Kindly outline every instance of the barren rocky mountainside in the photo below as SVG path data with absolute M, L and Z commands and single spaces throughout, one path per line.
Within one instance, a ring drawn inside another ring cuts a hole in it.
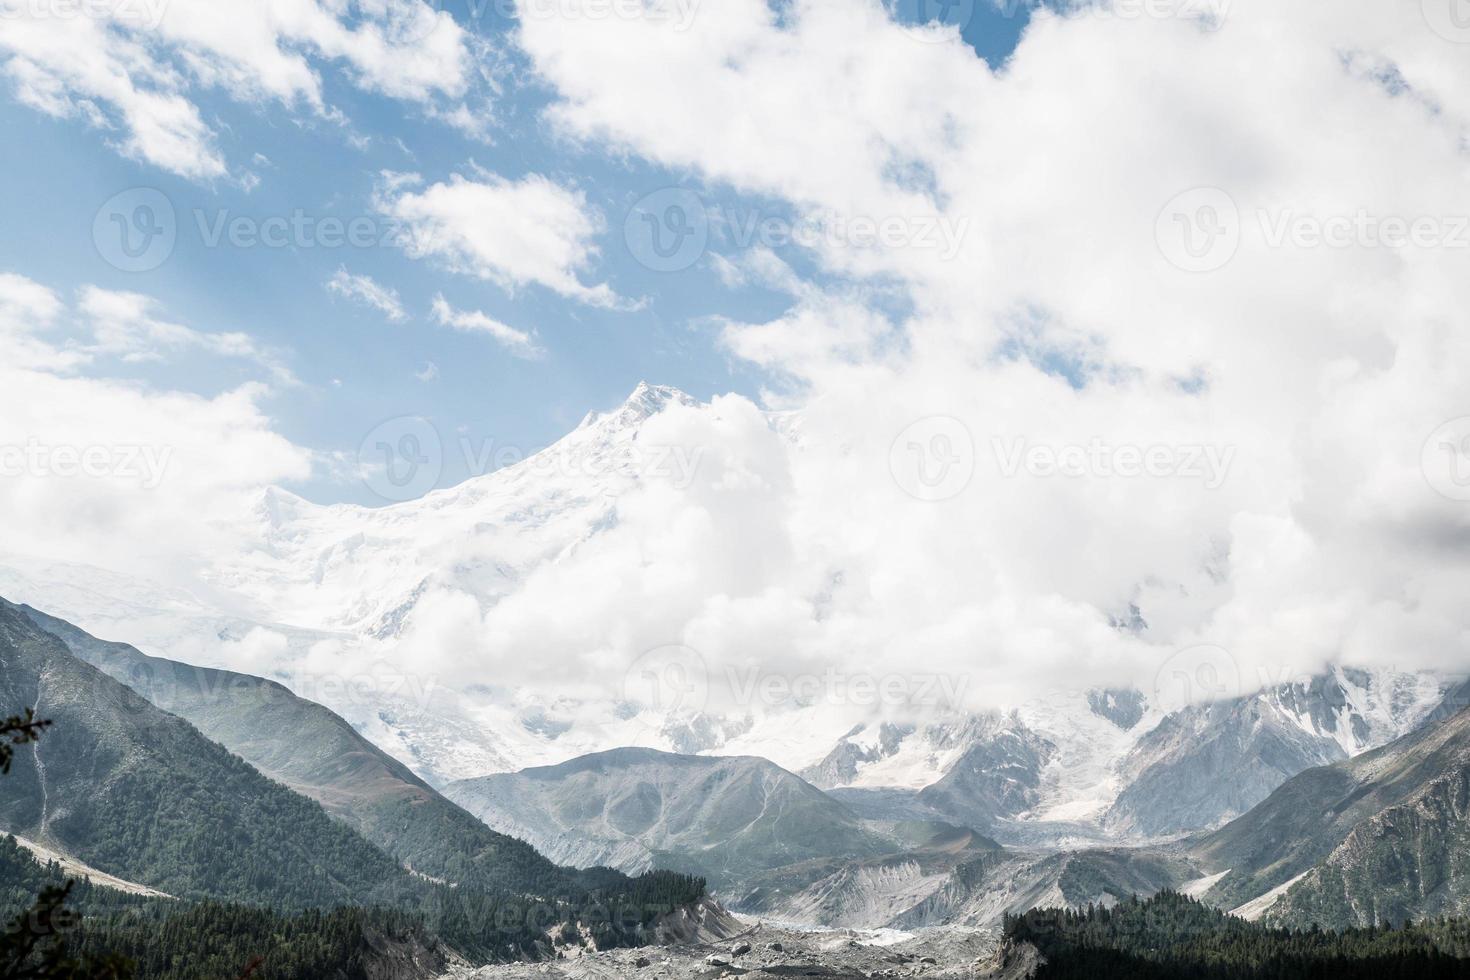
M 675 755 L 648 749 L 620 749 L 579 758 L 560 765 L 457 782 L 445 788 L 446 795 L 493 828 L 528 841 L 557 862 L 582 867 L 605 865 L 636 873 L 657 866 L 706 876 L 716 888 L 739 883 L 762 871 L 822 858 L 862 858 L 890 852 L 895 844 L 880 829 L 864 822 L 843 804 L 768 761 L 756 758 Z
M 1288 781 L 1246 816 L 1190 844 L 1191 853 L 1218 879 L 1201 897 L 1229 908 L 1269 895 L 1269 904 L 1255 910 L 1271 921 L 1295 925 L 1377 925 L 1442 914 L 1462 914 L 1470 908 L 1470 865 L 1466 861 L 1467 810 L 1466 782 L 1470 775 L 1470 708 L 1466 708 L 1380 749 L 1339 764 L 1305 772 Z
M 1248 918 L 1293 924 L 1373 924 L 1464 911 L 1470 868 L 1465 866 L 1468 710 L 1433 716 L 1423 728 L 1376 751 L 1299 773 L 1246 813 L 1214 832 L 1142 846 L 1002 847 L 972 829 L 926 817 L 888 820 L 820 807 L 805 811 L 823 836 L 835 841 L 859 826 L 870 830 L 860 843 L 772 861 L 743 859 L 741 873 L 718 878 L 723 900 L 746 914 L 833 927 L 914 929 L 949 924 L 992 927 L 1005 913 L 1046 906 L 1080 908 L 1172 888 Z M 452 791 L 474 794 L 473 808 L 497 826 L 555 827 L 553 844 L 564 849 L 586 846 L 636 862 L 691 862 L 738 849 L 727 822 L 769 829 L 772 794 L 736 794 L 712 812 L 688 804 L 690 799 L 721 799 L 714 785 L 747 787 L 752 760 L 718 760 L 639 751 L 590 757 L 560 767 L 469 782 Z M 796 776 L 782 772 L 783 787 L 805 799 Z

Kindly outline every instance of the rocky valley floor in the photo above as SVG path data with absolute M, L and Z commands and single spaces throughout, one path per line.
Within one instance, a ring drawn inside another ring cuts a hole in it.
M 866 980 L 870 978 L 928 977 L 937 980 L 954 980 L 982 975 L 994 954 L 997 938 L 993 932 L 953 928 L 926 929 L 915 933 L 873 933 L 845 930 L 809 932 L 757 923 L 735 937 L 715 942 L 608 951 L 547 963 L 501 965 L 449 974 L 444 980 L 620 980 L 624 978 L 662 978 L 666 980 L 714 980 L 721 977 L 771 978 L 810 977 L 832 980 Z

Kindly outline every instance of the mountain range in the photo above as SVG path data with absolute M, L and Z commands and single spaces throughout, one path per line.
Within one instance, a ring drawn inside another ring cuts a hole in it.
M 496 833 L 376 750 L 331 712 L 257 678 L 188 667 L 94 639 L 64 621 L 0 601 L 0 703 L 32 707 L 51 724 L 37 743 L 17 753 L 0 795 L 0 830 L 48 861 L 59 860 L 103 888 L 118 888 L 153 902 L 139 914 L 161 918 L 191 915 L 201 901 L 234 902 L 280 914 L 345 907 L 395 910 L 414 936 L 429 931 L 460 955 L 476 960 L 553 955 L 557 943 L 615 945 L 652 938 L 662 919 L 698 903 L 704 890 L 699 880 L 659 872 L 633 879 L 605 867 L 582 870 L 559 867 L 522 841 Z M 10 860 L 7 873 L 38 877 L 25 861 Z M 160 703 L 198 718 L 220 742 Z M 632 919 L 609 918 L 608 907 L 639 909 Z M 72 652 L 75 648 L 107 666 L 103 671 Z M 114 678 L 108 671 L 126 675 L 136 688 Z
M 1301 927 L 1314 923 L 1332 927 L 1375 925 L 1470 911 L 1470 749 L 1470 709 L 1462 709 L 1387 746 L 1345 762 L 1304 772 L 1286 782 L 1250 813 L 1192 844 L 1193 853 L 1221 878 L 1201 897 L 1230 907 L 1263 895 L 1272 899 L 1260 912 L 1273 922 Z
M 130 645 L 102 641 L 64 621 L 23 605 L 9 608 L 65 644 L 68 651 L 139 694 L 155 707 L 181 718 L 273 780 L 314 801 L 378 847 L 395 856 L 407 869 L 453 884 L 471 884 L 498 890 L 530 890 L 526 878 L 505 879 L 510 868 L 537 878 L 555 876 L 559 871 L 522 841 L 495 833 L 435 791 L 408 769 L 371 744 L 341 718 L 319 705 L 296 696 L 280 684 L 237 672 L 197 667 L 145 655 Z
M 1109 905 L 1133 896 L 1175 890 L 1242 917 L 1294 928 L 1376 926 L 1470 912 L 1470 707 L 1462 707 L 1379 749 L 1297 774 L 1240 817 L 1213 831 L 1146 846 L 1045 849 L 999 846 L 973 835 L 960 846 L 945 848 L 943 834 L 917 846 L 894 845 L 888 854 L 802 862 L 749 877 L 727 896 L 738 908 L 784 920 L 814 922 L 829 926 L 914 928 L 942 924 L 987 925 L 1028 908 Z
M 0 555 L 0 590 L 22 604 L 0 603 L 4 697 L 56 717 L 58 734 L 17 767 L 0 828 L 126 882 L 183 899 L 225 898 L 299 909 L 331 902 L 413 905 L 438 888 L 543 900 L 634 886 L 625 875 L 658 869 L 706 876 L 724 900 L 758 914 L 828 925 L 908 927 L 944 923 L 984 924 L 1033 905 L 1082 905 L 1175 888 L 1225 909 L 1284 923 L 1367 924 L 1464 909 L 1465 701 L 1470 686 L 1442 676 L 1335 665 L 1312 677 L 1168 711 L 1137 689 L 1063 690 L 998 710 L 968 711 L 952 706 L 905 718 L 798 700 L 761 712 L 639 703 L 615 696 L 548 694 L 467 672 L 441 677 L 392 657 L 449 592 L 489 609 L 618 523 L 618 499 L 649 478 L 636 449 L 666 414 L 707 410 L 678 391 L 642 386 L 618 410 L 589 416 L 571 435 L 534 457 L 422 499 L 382 508 L 319 507 L 277 489 L 265 492 L 240 533 L 249 546 L 211 559 L 190 591 L 88 566 Z M 771 417 L 775 437 L 797 438 L 798 425 Z M 268 850 L 289 824 L 292 845 Z M 258 662 L 264 677 L 237 668 Z
M 904 719 L 873 713 L 855 721 L 851 705 L 792 703 L 758 711 L 636 704 L 618 696 L 572 696 L 496 682 L 495 671 L 420 665 L 421 646 L 399 651 L 416 623 L 443 615 L 443 596 L 484 611 L 517 596 L 538 573 L 585 551 L 620 522 L 619 502 L 652 479 L 646 456 L 670 418 L 718 425 L 718 411 L 675 390 L 641 384 L 620 407 L 589 416 L 563 440 L 528 458 L 415 501 L 383 507 L 317 506 L 277 488 L 265 491 L 235 533 L 241 549 L 207 557 L 190 590 L 88 566 L 0 554 L 0 593 L 176 662 L 261 674 L 329 708 L 380 753 L 370 761 L 404 786 L 404 770 L 423 787 L 559 764 L 585 755 L 634 746 L 675 753 L 757 757 L 799 774 L 867 818 L 938 820 L 970 826 L 1004 843 L 1023 845 L 1124 844 L 1175 836 L 1221 825 L 1262 800 L 1285 779 L 1308 768 L 1346 759 L 1412 731 L 1444 698 L 1451 681 L 1435 676 L 1343 666 L 1238 698 L 1166 712 L 1137 690 L 1061 690 L 998 711 L 969 713 L 951 707 Z M 768 418 L 772 437 L 799 441 L 800 422 L 775 413 Z M 280 778 L 310 787 L 320 774 L 280 771 Z
M 1244 814 L 1216 830 L 1166 843 L 1129 848 L 1087 848 L 1048 853 L 1012 849 L 961 865 L 931 887 L 923 901 L 891 919 L 888 924 L 907 926 L 957 921 L 978 924 L 1034 906 L 1080 907 L 1173 889 L 1243 917 L 1294 928 L 1378 926 L 1470 911 L 1470 711 L 1456 699 L 1416 730 L 1379 749 L 1296 774 Z M 814 895 L 831 887 L 825 881 L 785 905 L 810 910 Z
M 456 782 L 442 795 L 326 709 L 251 675 L 183 665 L 100 639 L 33 608 L 3 602 L 0 606 L 0 658 L 7 701 L 38 706 L 57 726 L 32 753 L 19 757 L 0 811 L 0 828 L 120 881 L 179 898 L 231 898 L 282 908 L 423 902 L 424 889 L 467 886 L 493 894 L 565 895 L 627 881 L 595 866 L 609 863 L 633 874 L 655 868 L 707 875 L 736 908 L 781 919 L 860 927 L 995 923 L 1002 914 L 1046 905 L 1079 907 L 1174 889 L 1236 914 L 1283 925 L 1376 925 L 1470 910 L 1470 713 L 1453 690 L 1418 728 L 1383 747 L 1296 773 L 1245 813 L 1216 830 L 1143 846 L 1005 847 L 968 825 L 936 816 L 971 791 L 997 805 L 974 748 L 987 745 L 999 774 L 1022 770 L 1041 754 L 1011 731 L 1019 716 L 989 716 L 959 752 L 949 778 L 913 793 L 902 820 L 866 813 L 765 759 L 691 755 L 632 748 L 588 755 L 562 764 Z M 1266 707 L 1286 704 L 1299 688 L 1202 708 L 1184 718 L 1248 720 L 1261 738 L 1275 736 Z M 893 730 L 888 758 L 918 731 Z M 567 871 L 547 858 L 592 870 Z

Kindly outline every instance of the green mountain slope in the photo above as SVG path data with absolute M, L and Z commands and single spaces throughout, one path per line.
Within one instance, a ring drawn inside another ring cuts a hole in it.
M 1330 855 L 1293 886 L 1267 914 L 1269 922 L 1302 927 L 1314 924 L 1329 928 L 1392 924 L 1429 917 L 1470 915 L 1470 767 L 1461 766 L 1426 785 L 1403 802 L 1386 809 L 1358 825 Z
M 514 893 L 561 894 L 580 887 L 577 875 L 553 864 L 525 842 L 497 833 L 442 796 L 404 766 L 367 741 L 340 716 L 272 681 L 236 672 L 193 666 L 145 655 L 130 645 L 99 640 L 69 623 L 25 606 L 17 607 L 31 622 L 62 640 L 72 653 L 142 694 L 155 705 L 182 718 L 274 780 L 320 803 L 324 808 L 411 869 L 436 879 Z
M 420 917 L 394 910 L 349 908 L 281 913 L 266 908 L 208 902 L 195 905 L 174 900 L 133 896 L 83 880 L 72 880 L 65 908 L 80 919 L 31 920 L 31 924 L 49 930 L 46 942 L 63 941 L 71 955 L 121 956 L 133 964 L 136 976 L 150 980 L 190 980 L 241 976 L 258 959 L 251 980 L 425 980 L 443 975 L 450 956 L 442 943 L 428 931 Z M 66 873 L 54 863 L 41 863 L 9 837 L 0 836 L 0 909 L 7 921 L 44 889 L 67 885 Z
M 139 911 L 130 907 L 98 924 L 134 947 L 167 956 L 184 955 L 151 935 L 193 915 L 194 900 L 220 900 L 253 906 L 240 912 L 211 913 L 173 932 L 175 939 L 196 927 L 222 930 L 232 944 L 248 942 L 252 936 L 310 935 L 299 911 L 346 906 L 361 910 L 380 906 L 413 919 L 351 915 L 325 920 L 344 942 L 355 943 L 353 929 L 391 927 L 404 935 L 435 937 L 474 962 L 554 956 L 556 936 L 601 947 L 644 943 L 665 916 L 701 900 L 705 884 L 699 879 L 657 872 L 634 880 L 604 867 L 578 871 L 556 867 L 524 843 L 492 833 L 421 785 L 402 796 L 426 802 L 428 833 L 440 835 L 433 847 L 449 865 L 454 848 L 464 846 L 462 865 L 474 884 L 442 884 L 414 874 L 316 802 L 265 776 L 190 725 L 72 654 L 58 637 L 41 629 L 16 607 L 0 603 L 0 704 L 33 705 L 54 724 L 39 743 L 18 754 L 0 793 L 0 829 L 34 840 L 110 875 L 154 888 L 184 901 L 152 900 Z M 17 903 L 36 884 L 15 863 L 0 865 L 0 891 Z M 343 774 L 336 779 L 343 799 L 379 799 Z M 332 716 L 296 699 L 288 703 L 292 710 L 319 721 Z M 308 725 L 303 736 L 279 727 L 273 745 L 316 735 Z M 308 751 L 302 768 L 329 766 L 318 752 Z M 404 841 L 423 838 L 408 811 Z M 289 719 L 266 713 L 267 724 L 284 725 Z M 381 808 L 378 828 L 390 825 Z
M 1231 908 L 1281 888 L 1283 895 L 1268 911 L 1268 919 L 1295 924 L 1370 925 L 1445 912 L 1470 910 L 1470 862 L 1467 858 L 1467 781 L 1470 777 L 1470 710 L 1464 710 L 1382 748 L 1336 765 L 1310 770 L 1288 781 L 1256 808 L 1219 830 L 1190 843 L 1190 850 L 1203 865 L 1228 873 L 1206 895 L 1213 904 Z
M 291 907 L 383 901 L 408 877 L 390 857 L 324 812 L 317 804 L 270 780 L 187 724 L 76 657 L 58 640 L 12 608 L 0 607 L 0 704 L 31 705 L 56 724 L 33 750 L 18 754 L 0 798 L 0 828 L 46 844 L 109 873 L 185 898 L 221 897 Z
M 1274 980 L 1286 978 L 1332 978 L 1336 980 L 1363 980 L 1462 978 L 1470 971 L 1470 921 L 1429 922 L 1406 929 L 1297 932 L 1270 928 L 1225 914 L 1177 893 L 1164 892 L 1146 901 L 1131 898 L 1111 907 L 1095 906 L 1085 910 L 1041 909 L 1006 918 L 1002 940 L 992 960 L 978 965 L 976 977 L 1046 980 Z

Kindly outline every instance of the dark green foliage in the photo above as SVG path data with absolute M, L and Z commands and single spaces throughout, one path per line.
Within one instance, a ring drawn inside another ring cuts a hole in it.
M 135 975 L 122 965 L 128 960 L 138 976 L 159 980 L 175 978 L 233 980 L 259 959 L 251 979 L 365 978 L 365 966 L 376 958 L 399 956 L 423 964 L 426 978 L 442 972 L 443 951 L 413 915 L 382 910 L 344 909 L 285 915 L 257 907 L 208 903 L 193 906 L 170 900 L 132 896 L 84 881 L 65 882 L 62 870 L 54 863 L 40 864 L 10 837 L 0 838 L 0 892 L 9 907 L 21 906 L 39 891 L 41 902 L 13 920 L 6 938 L 28 936 L 65 958 L 70 950 L 81 957 L 71 962 L 82 969 L 16 975 L 67 980 L 122 978 Z M 70 909 L 61 909 L 58 899 L 70 892 Z M 5 958 L 0 956 L 0 976 L 9 980 Z
M 38 740 L 43 730 L 53 723 L 49 720 L 36 719 L 33 708 L 26 708 L 23 715 L 12 715 L 0 722 L 0 774 L 8 774 L 13 757 L 13 746 L 29 744 Z
M 9 913 L 29 903 L 44 889 L 66 886 L 67 879 L 57 864 L 40 862 L 9 835 L 0 835 L 0 912 Z M 81 880 L 70 883 L 69 906 L 87 915 L 106 914 L 137 907 L 145 903 L 145 899 Z
M 1005 918 L 1005 941 L 1012 948 L 1029 942 L 1047 959 L 1034 980 L 1175 980 L 1359 980 L 1429 980 L 1470 977 L 1470 921 L 1455 919 L 1434 920 L 1398 928 L 1356 929 L 1338 932 L 1315 929 L 1296 931 L 1272 929 L 1237 918 L 1167 890 L 1145 902 L 1133 897 L 1111 908 L 1091 906 L 1081 911 L 1045 909 Z
M 85 882 L 71 883 L 73 916 L 68 922 L 72 948 L 85 954 L 118 953 L 138 963 L 139 976 L 199 980 L 237 977 L 256 956 L 263 961 L 251 978 L 356 980 L 374 962 L 386 958 L 425 966 L 425 976 L 439 976 L 447 947 L 479 963 L 555 956 L 549 933 L 586 934 L 601 948 L 645 944 L 652 939 L 651 928 L 659 918 L 698 900 L 705 893 L 703 880 L 660 871 L 632 879 L 608 868 L 570 873 L 561 895 L 547 901 L 415 881 L 388 906 L 310 909 L 293 913 L 260 907 L 209 901 L 197 904 L 132 896 Z M 0 838 L 0 896 L 6 909 L 24 908 L 36 893 L 67 886 L 60 867 L 42 864 L 8 837 Z
M 521 842 L 500 834 L 444 798 L 399 762 L 370 743 L 347 722 L 321 705 L 299 698 L 281 685 L 263 678 L 149 657 L 129 645 L 99 640 L 72 625 L 25 606 L 7 606 L 0 604 L 18 617 L 18 629 L 26 623 L 61 642 L 70 653 L 145 698 L 148 703 L 188 722 L 210 741 L 219 743 L 270 779 L 320 803 L 330 816 L 349 826 L 402 865 L 435 879 L 497 892 L 552 894 L 577 890 L 568 874 Z M 151 714 L 130 719 L 133 727 L 156 724 Z
M 349 829 L 329 819 L 318 805 L 268 781 L 242 761 L 203 739 L 196 739 L 198 767 L 142 766 L 115 772 L 100 800 L 51 823 L 51 832 L 60 839 L 84 844 L 88 862 L 129 880 L 146 882 L 177 897 L 267 902 L 287 909 L 375 902 L 410 884 L 394 861 Z
M 0 938 L 0 976 L 8 980 L 129 980 L 134 974 L 133 963 L 114 953 L 72 955 L 69 933 L 76 929 L 81 919 L 75 912 L 65 907 L 72 883 L 43 889 L 33 905 L 7 922 Z
M 647 928 L 661 915 L 687 902 L 699 882 L 656 874 L 637 880 L 614 901 L 554 906 L 439 889 L 419 913 L 383 908 L 341 908 L 284 914 L 257 907 L 208 902 L 190 906 L 155 899 L 106 918 L 93 919 L 81 930 L 76 945 L 82 951 L 109 950 L 136 962 L 139 976 L 157 980 L 230 980 L 257 962 L 250 980 L 362 980 L 383 975 L 389 964 L 395 977 L 437 977 L 444 973 L 449 947 L 477 962 L 546 958 L 555 954 L 546 936 L 562 921 L 578 921 L 603 947 L 648 940 Z
M 285 915 L 261 908 L 208 902 L 170 911 L 164 902 L 155 902 L 119 917 L 86 925 L 76 943 L 82 951 L 106 950 L 122 954 L 137 964 L 138 976 L 156 980 L 233 980 L 251 968 L 250 980 L 367 980 L 384 972 L 373 966 L 393 962 L 396 977 L 438 977 L 445 967 L 444 949 L 414 916 L 390 910 L 350 908 Z
M 112 952 L 73 957 L 68 937 L 80 924 L 81 916 L 66 904 L 77 883 L 63 880 L 56 865 L 42 866 L 20 848 L 13 837 L 0 838 L 0 892 L 5 902 L 0 908 L 20 907 L 20 911 L 6 921 L 0 937 L 0 977 L 4 980 L 128 980 L 134 975 L 132 963 Z M 22 719 L 13 716 L 6 725 L 22 733 L 12 744 L 32 743 L 49 722 L 36 722 L 30 708 Z M 86 899 L 91 897 L 91 884 L 84 884 L 80 890 Z M 34 904 L 25 905 L 31 894 L 37 894 Z M 6 773 L 11 756 L 6 745 Z

